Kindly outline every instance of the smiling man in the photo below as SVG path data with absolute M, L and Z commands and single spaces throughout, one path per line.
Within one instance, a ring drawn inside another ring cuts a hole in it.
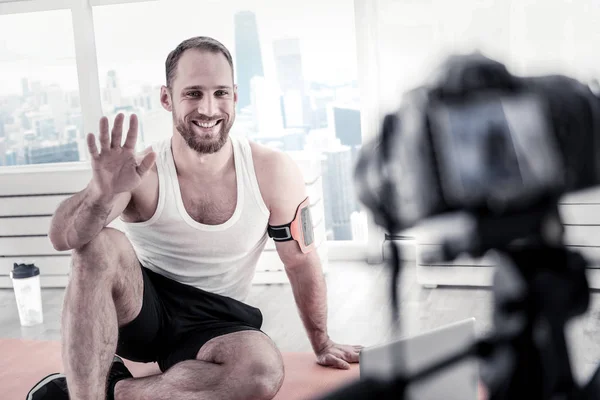
M 66 291 L 62 320 L 64 374 L 53 374 L 36 385 L 29 394 L 30 399 L 211 399 L 272 399 L 282 384 L 284 373 L 281 355 L 272 340 L 261 331 L 262 312 L 245 303 L 258 260 L 270 234 L 275 240 L 318 363 L 337 368 L 349 368 L 348 363 L 357 362 L 360 346 L 339 345 L 328 338 L 326 288 L 319 259 L 310 241 L 312 228 L 302 173 L 287 155 L 228 134 L 234 122 L 237 97 L 231 54 L 219 41 L 206 37 L 195 37 L 181 43 L 166 60 L 166 85 L 161 88 L 161 104 L 173 115 L 173 136 L 136 156 L 137 118 L 132 116 L 126 138 L 122 145 L 123 115 L 117 116 L 110 135 L 107 118 L 100 121 L 98 150 L 94 134 L 87 135 L 94 176 L 86 188 L 60 204 L 53 218 L 49 237 L 57 250 L 73 250 L 71 278 Z M 135 361 L 158 362 L 163 374 L 135 380 L 116 354 Z M 125 233 L 106 227 L 118 216 L 124 221 Z

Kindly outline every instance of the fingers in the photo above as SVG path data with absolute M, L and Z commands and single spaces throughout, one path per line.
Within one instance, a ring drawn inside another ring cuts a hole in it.
M 120 113 L 115 117 L 115 119 L 111 136 L 112 136 L 111 143 L 111 148 L 117 148 L 121 146 L 122 136 L 123 125 L 124 119 L 124 115 Z
M 94 158 L 98 157 L 98 149 L 96 144 L 96 140 L 94 134 L 90 133 L 87 136 L 87 143 L 89 152 L 92 158 Z
M 99 126 L 99 139 L 102 151 L 107 150 L 108 150 L 110 146 L 109 129 L 109 125 L 108 120 L 105 116 L 100 119 Z
M 343 355 L 344 355 L 343 359 L 348 362 L 351 363 L 358 363 L 359 361 L 359 351 L 356 350 L 352 348 L 352 349 L 345 351 L 344 351 Z
M 153 151 L 153 146 L 151 145 L 147 146 L 141 153 L 143 155 L 149 154 L 149 153 Z
M 332 354 L 327 354 L 318 361 L 318 363 L 325 366 L 329 366 L 334 367 L 340 369 L 349 369 L 350 367 L 349 363 L 337 357 Z
M 130 150 L 134 150 L 137 141 L 138 127 L 138 122 L 136 114 L 132 114 L 130 118 L 129 129 L 127 135 L 126 140 L 123 147 Z
M 154 150 L 153 149 L 151 145 L 147 147 L 142 151 L 140 152 L 136 152 L 135 155 L 136 164 L 139 165 L 140 165 L 145 156 Z
M 149 152 L 143 159 L 140 164 L 137 168 L 137 171 L 140 176 L 144 176 L 152 167 L 154 164 L 156 160 L 156 153 L 154 152 Z

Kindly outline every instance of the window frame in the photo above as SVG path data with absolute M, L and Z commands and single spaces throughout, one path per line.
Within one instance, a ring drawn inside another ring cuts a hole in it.
M 96 132 L 97 124 L 102 115 L 101 92 L 98 74 L 98 67 L 93 14 L 93 7 L 98 6 L 158 1 L 162 0 L 0 0 L 0 15 L 28 13 L 61 10 L 71 10 L 72 22 L 81 106 L 84 128 L 84 132 Z M 379 86 L 376 46 L 372 46 L 377 37 L 377 1 L 369 0 L 353 0 L 356 38 L 358 70 L 358 82 L 361 95 L 361 126 L 363 143 L 377 135 L 381 110 L 377 94 Z M 366 260 L 371 263 L 377 263 L 383 261 L 383 247 L 385 236 L 380 229 L 369 218 L 368 231 L 368 240 L 365 244 L 353 240 L 347 241 L 327 241 L 331 260 Z M 6 166 L 0 167 L 0 174 L 15 174 L 31 172 L 42 169 L 65 170 L 79 170 L 89 168 L 88 160 L 77 162 L 35 165 Z

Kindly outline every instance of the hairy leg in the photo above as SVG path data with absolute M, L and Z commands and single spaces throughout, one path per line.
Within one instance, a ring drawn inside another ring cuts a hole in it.
M 190 360 L 178 363 L 162 374 L 144 378 L 122 380 L 115 386 L 115 400 L 134 399 L 170 400 L 172 399 L 185 400 L 225 399 L 229 400 L 244 399 L 266 400 L 274 397 L 283 383 L 284 372 L 281 354 L 274 344 L 265 334 L 255 331 L 243 331 L 220 336 L 209 341 L 200 349 L 196 360 Z
M 143 284 L 141 267 L 129 242 L 123 233 L 106 227 L 89 243 L 80 249 L 73 251 L 70 279 L 65 295 L 62 317 L 62 354 L 70 397 L 79 400 L 104 400 L 106 396 L 106 380 L 116 349 L 118 337 L 118 328 L 133 320 L 142 307 Z

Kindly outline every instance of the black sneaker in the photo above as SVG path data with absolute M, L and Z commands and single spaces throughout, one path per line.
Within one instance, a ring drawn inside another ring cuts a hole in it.
M 107 400 L 114 400 L 114 388 L 117 382 L 121 380 L 134 377 L 132 375 L 125 365 L 123 361 L 120 357 L 115 355 L 113 361 L 111 368 L 108 375 L 107 386 Z
M 69 396 L 67 388 L 66 378 L 64 374 L 54 373 L 44 378 L 31 389 L 27 395 L 26 400 L 69 400 Z
M 44 378 L 31 389 L 27 395 L 26 400 L 69 400 L 66 378 L 65 374 L 55 373 Z M 133 377 L 121 358 L 115 355 L 113 361 L 111 368 L 108 375 L 107 384 L 107 399 L 114 400 L 114 387 L 118 381 Z

